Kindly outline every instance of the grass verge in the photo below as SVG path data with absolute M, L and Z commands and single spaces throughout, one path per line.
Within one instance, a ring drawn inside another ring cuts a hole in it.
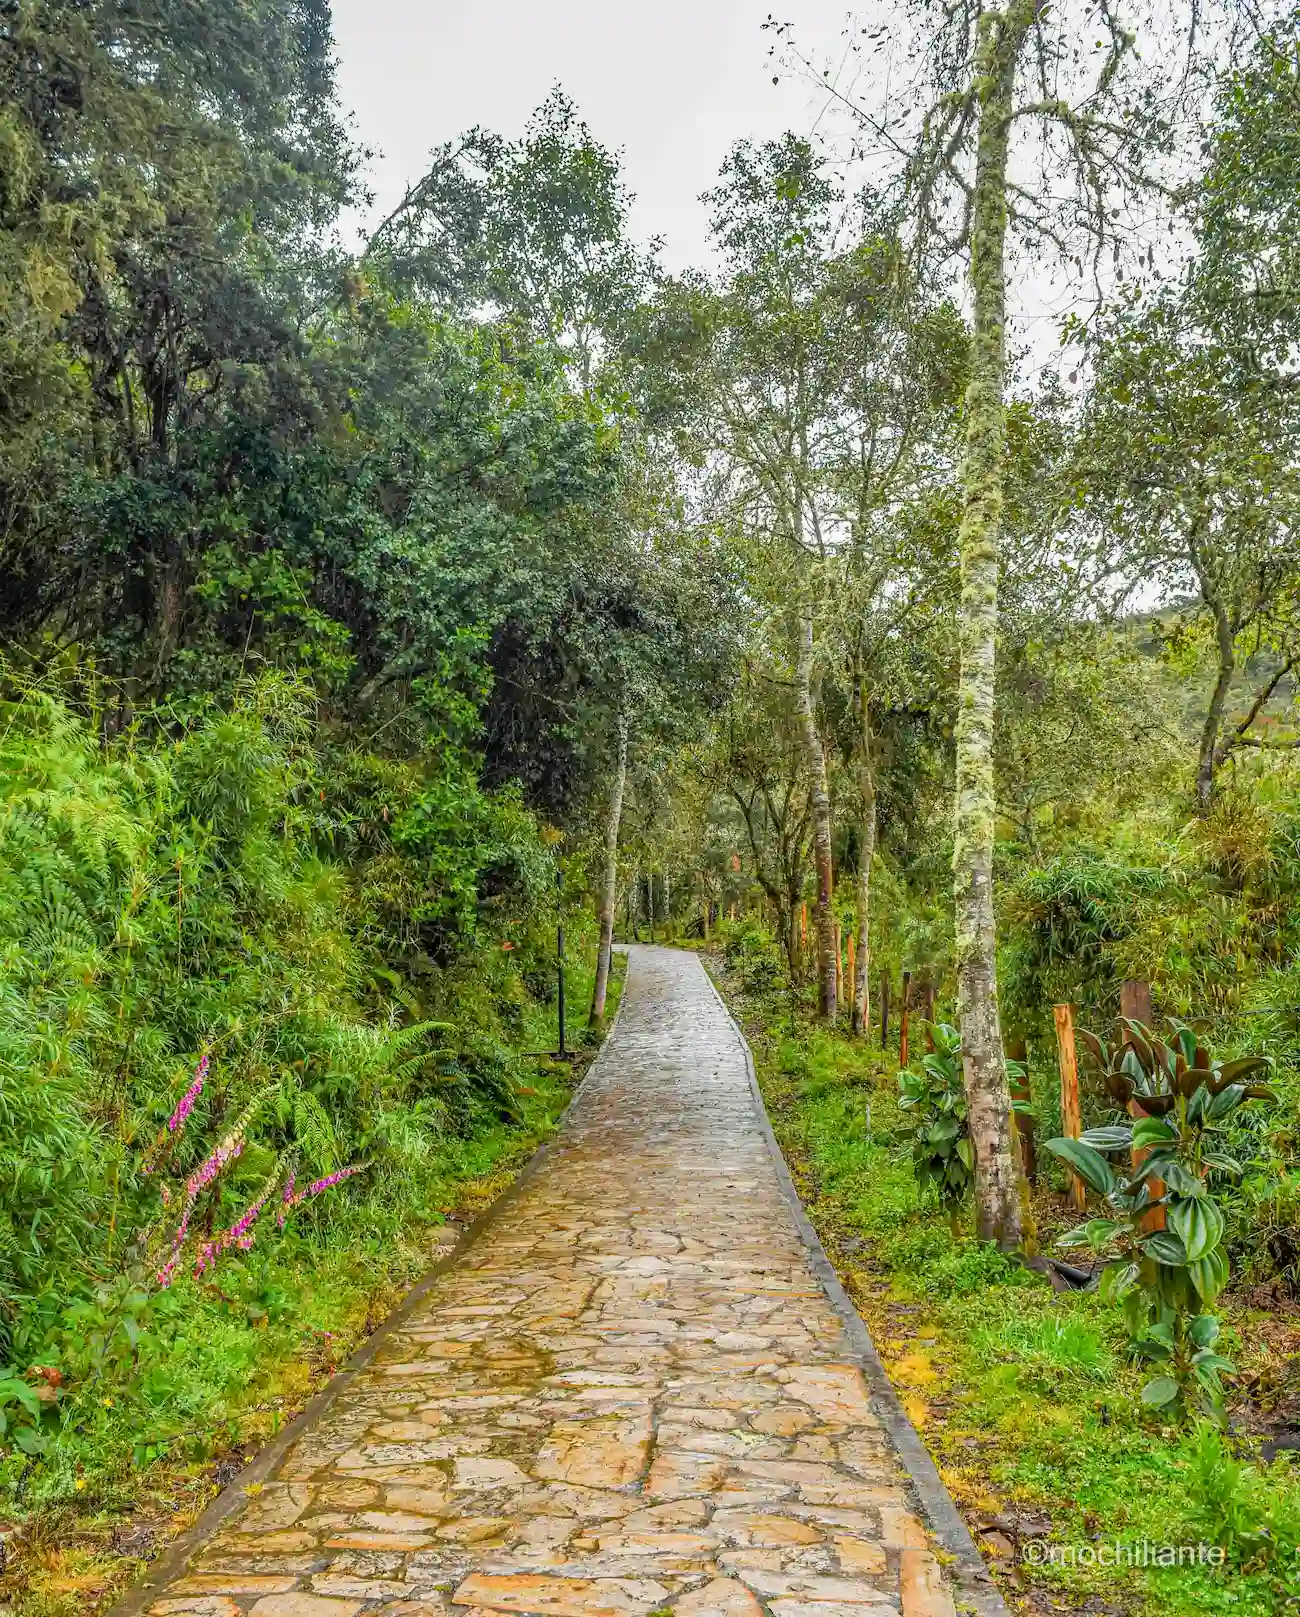
M 1133 1617 L 1260 1617 L 1300 1609 L 1300 1569 L 1294 1551 L 1300 1519 L 1300 1476 L 1289 1453 L 1267 1466 L 1245 1463 L 1217 1432 L 1165 1426 L 1139 1403 L 1145 1373 L 1129 1360 L 1119 1313 L 1091 1294 L 1061 1294 L 948 1221 L 918 1190 L 911 1166 L 910 1125 L 897 1107 L 893 1058 L 793 1017 L 787 1001 L 773 993 L 747 993 L 737 976 L 712 959 L 709 966 L 750 1041 L 765 1102 L 802 1199 L 902 1398 L 1014 1611 L 1030 1614 L 1077 1612 Z M 1227 1316 L 1230 1355 L 1245 1364 L 1252 1353 L 1250 1312 L 1239 1308 Z M 1034 1208 L 1044 1230 L 1069 1222 L 1055 1197 L 1044 1191 Z M 1182 1565 L 1140 1564 L 1184 1547 Z

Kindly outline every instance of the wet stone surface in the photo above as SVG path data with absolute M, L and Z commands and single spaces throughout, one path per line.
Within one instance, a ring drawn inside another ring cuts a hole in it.
M 688 1617 L 947 1617 L 954 1609 L 838 1318 L 811 1272 L 761 1130 L 738 1037 L 694 956 L 664 949 L 633 949 L 622 1017 L 541 1168 L 318 1421 L 146 1608 L 151 1617 L 469 1617 L 495 1612 L 564 1617 L 634 1617 L 667 1609 Z

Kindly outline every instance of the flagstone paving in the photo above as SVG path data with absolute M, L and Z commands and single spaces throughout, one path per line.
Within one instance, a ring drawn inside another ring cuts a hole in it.
M 680 1617 L 945 1617 L 954 1609 L 913 1504 L 908 1480 L 881 1426 L 836 1314 L 811 1269 L 756 1112 L 739 1037 L 691 954 L 634 948 L 621 1018 L 554 1144 L 518 1194 L 382 1343 L 377 1354 L 145 1608 L 151 1617 L 485 1617 L 494 1612 L 559 1617 L 635 1617 L 669 1608 Z

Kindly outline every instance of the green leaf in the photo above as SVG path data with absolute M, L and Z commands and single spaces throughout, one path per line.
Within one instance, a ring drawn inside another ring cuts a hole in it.
M 1245 1087 L 1238 1085 L 1228 1085 L 1221 1092 L 1211 1095 L 1204 1106 L 1204 1116 L 1207 1121 L 1216 1122 L 1221 1121 L 1235 1110 L 1246 1096 Z
M 1197 1293 L 1204 1304 L 1211 1304 L 1226 1285 L 1229 1272 L 1226 1255 L 1220 1246 L 1211 1251 L 1198 1261 L 1188 1265 L 1188 1274 Z
M 1192 1198 L 1171 1201 L 1168 1206 L 1167 1217 L 1169 1225 L 1180 1238 L 1186 1251 L 1186 1263 L 1197 1262 L 1220 1244 L 1224 1231 L 1224 1218 L 1216 1203 L 1206 1195 Z
M 1115 1232 L 1121 1227 L 1117 1221 L 1109 1219 L 1095 1219 L 1088 1222 L 1085 1228 L 1090 1244 L 1099 1247 L 1103 1246 L 1113 1237 Z
M 964 1136 L 957 1141 L 956 1148 L 956 1153 L 967 1170 L 973 1172 L 973 1150 L 969 1137 Z
M 0 1381 L 0 1404 L 11 1402 L 19 1402 L 32 1416 L 39 1417 L 42 1406 L 35 1389 L 26 1381 L 16 1378 L 7 1378 Z
M 1178 1384 L 1172 1377 L 1165 1375 L 1153 1377 L 1144 1387 L 1141 1395 L 1144 1405 L 1155 1408 L 1163 1408 L 1176 1401 L 1179 1391 Z
M 1217 1065 L 1215 1071 L 1218 1078 L 1229 1084 L 1237 1084 L 1242 1079 L 1256 1072 L 1270 1069 L 1275 1065 L 1271 1058 L 1263 1056 L 1248 1056 L 1227 1061 Z
M 1178 1131 L 1162 1117 L 1145 1117 L 1136 1121 L 1132 1130 L 1131 1141 L 1134 1148 L 1146 1148 L 1178 1139 Z
M 1101 1194 L 1108 1195 L 1114 1190 L 1117 1182 L 1114 1172 L 1103 1156 L 1082 1141 L 1067 1137 L 1048 1140 L 1045 1147 L 1076 1171 L 1085 1182 Z
M 1133 1130 L 1127 1126 L 1122 1125 L 1093 1128 L 1083 1132 L 1079 1137 L 1082 1143 L 1101 1153 L 1117 1152 L 1128 1150 L 1132 1144 Z
M 1202 1314 L 1192 1320 L 1188 1328 L 1188 1335 L 1198 1349 L 1208 1349 L 1212 1348 L 1220 1332 L 1220 1321 L 1214 1315 Z
M 44 1452 L 48 1444 L 48 1439 L 36 1427 L 22 1427 L 15 1433 L 14 1440 L 16 1446 L 23 1452 L 31 1456 L 37 1456 Z
M 1168 1353 L 1173 1351 L 1175 1344 L 1174 1332 L 1172 1326 L 1164 1320 L 1158 1320 L 1147 1327 L 1146 1336 L 1149 1341 L 1157 1344 L 1163 1352 Z
M 1206 1166 L 1239 1178 L 1244 1171 L 1241 1164 L 1234 1158 L 1224 1153 L 1211 1151 L 1203 1154 L 1202 1161 Z
M 1119 1301 L 1135 1290 L 1140 1274 L 1139 1266 L 1136 1262 L 1119 1260 L 1109 1264 L 1103 1272 L 1099 1286 L 1099 1293 L 1104 1300 L 1114 1302 Z
M 1089 1231 L 1091 1223 L 1078 1226 L 1059 1237 L 1056 1242 L 1057 1247 L 1068 1249 L 1091 1245 Z
M 1157 1262 L 1172 1267 L 1183 1267 L 1186 1263 L 1186 1252 L 1182 1240 L 1177 1234 L 1166 1231 L 1157 1231 L 1146 1238 L 1142 1243 L 1143 1251 Z
M 1160 1175 L 1169 1190 L 1179 1196 L 1198 1198 L 1205 1193 L 1205 1188 L 1200 1178 L 1180 1161 L 1175 1160 L 1165 1166 Z

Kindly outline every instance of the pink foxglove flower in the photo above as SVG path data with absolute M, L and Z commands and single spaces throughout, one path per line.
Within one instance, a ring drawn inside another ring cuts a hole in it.
M 177 1134 L 183 1131 L 186 1122 L 203 1088 L 210 1063 L 210 1056 L 205 1052 L 199 1061 L 193 1082 L 168 1120 L 167 1128 L 170 1133 Z
M 193 1081 L 175 1108 L 147 1153 L 141 1167 L 142 1174 L 146 1176 L 151 1173 L 170 1136 L 174 1144 L 183 1133 L 185 1125 L 203 1088 L 210 1064 L 210 1054 L 205 1050 L 197 1065 Z
M 370 1165 L 366 1162 L 361 1162 L 344 1168 L 311 1183 L 304 1189 L 291 1197 L 287 1194 L 291 1186 L 286 1186 L 286 1195 L 278 1221 L 281 1227 L 292 1210 L 310 1198 L 363 1171 Z
M 246 1129 L 260 1102 L 260 1095 L 245 1110 L 230 1131 L 204 1161 L 184 1182 L 184 1196 L 179 1222 L 172 1239 L 170 1255 L 156 1274 L 155 1279 L 160 1288 L 166 1288 L 174 1277 L 188 1232 L 193 1209 L 200 1195 L 244 1149 Z
M 230 1228 L 206 1243 L 201 1250 L 194 1269 L 195 1279 L 214 1268 L 221 1254 L 233 1245 L 243 1250 L 249 1250 L 253 1243 L 252 1227 L 270 1200 L 274 1187 L 274 1175 L 260 1196 Z
M 294 1189 L 296 1181 L 296 1171 L 291 1171 L 286 1181 L 282 1198 L 282 1204 L 277 1219 L 278 1228 L 283 1229 L 289 1212 L 294 1202 Z

